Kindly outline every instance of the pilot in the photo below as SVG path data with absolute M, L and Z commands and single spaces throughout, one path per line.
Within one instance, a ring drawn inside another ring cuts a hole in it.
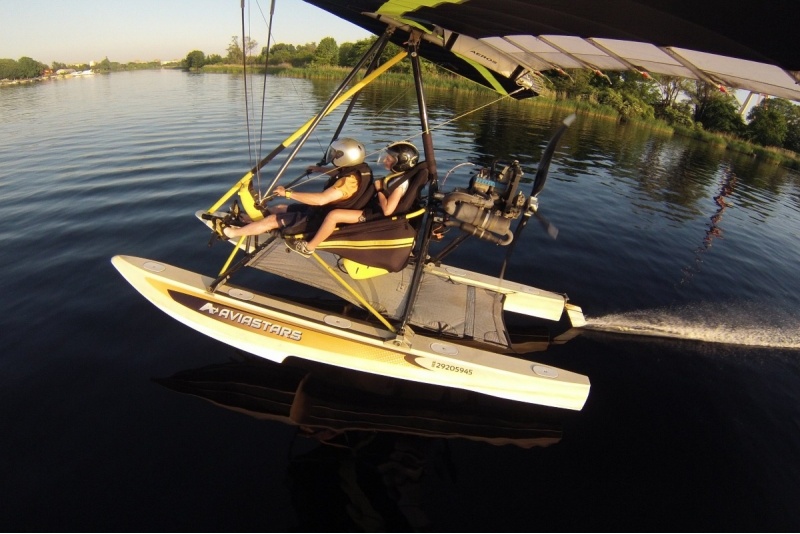
M 270 208 L 270 214 L 262 219 L 240 227 L 227 225 L 219 219 L 215 219 L 215 232 L 227 238 L 232 238 L 262 234 L 277 229 L 300 228 L 312 218 L 323 216 L 331 209 L 336 208 L 352 209 L 364 207 L 373 195 L 372 174 L 368 165 L 364 162 L 366 151 L 363 144 L 353 138 L 341 138 L 332 142 L 326 153 L 324 163 L 334 165 L 330 168 L 311 166 L 308 172 L 318 172 L 331 175 L 322 192 L 297 192 L 288 190 L 281 186 L 274 188 L 277 196 L 297 201 L 297 204 L 280 204 Z

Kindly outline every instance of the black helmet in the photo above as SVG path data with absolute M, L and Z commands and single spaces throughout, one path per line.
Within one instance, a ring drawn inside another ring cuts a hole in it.
M 385 154 L 379 158 L 379 164 L 383 163 L 386 154 L 391 155 L 395 160 L 391 167 L 391 171 L 396 172 L 403 172 L 408 170 L 415 166 L 419 160 L 419 153 L 416 147 L 409 142 L 394 142 L 385 148 Z

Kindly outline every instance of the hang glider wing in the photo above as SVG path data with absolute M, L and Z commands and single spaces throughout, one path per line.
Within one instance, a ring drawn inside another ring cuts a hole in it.
M 795 38 L 800 5 L 796 0 L 767 0 L 751 5 L 712 0 L 530 0 L 304 0 L 377 35 L 382 34 L 388 25 L 407 29 L 418 28 L 423 34 L 422 56 L 449 70 L 503 93 L 510 93 L 521 86 L 531 90 L 517 97 L 534 95 L 541 83 L 540 72 L 556 69 L 630 70 L 645 74 L 661 74 L 702 80 L 714 84 L 800 101 L 800 51 Z M 401 45 L 406 35 L 397 35 L 393 39 Z

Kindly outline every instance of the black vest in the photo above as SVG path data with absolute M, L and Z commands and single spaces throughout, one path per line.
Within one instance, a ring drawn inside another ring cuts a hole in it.
M 328 180 L 323 189 L 324 190 L 333 186 L 340 177 L 351 173 L 356 175 L 359 184 L 355 193 L 350 197 L 344 200 L 338 201 L 321 207 L 326 212 L 336 209 L 352 209 L 359 210 L 364 208 L 369 202 L 376 192 L 373 182 L 373 176 L 369 165 L 364 163 L 355 166 L 341 167 L 337 173 Z

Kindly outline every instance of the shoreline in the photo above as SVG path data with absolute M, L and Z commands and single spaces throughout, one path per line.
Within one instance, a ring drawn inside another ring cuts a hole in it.
M 597 105 L 576 100 L 561 99 L 550 95 L 541 95 L 524 101 L 530 105 L 562 108 L 568 110 L 596 115 L 600 115 L 619 122 L 630 122 L 664 131 L 672 135 L 678 135 L 715 145 L 723 149 L 749 156 L 770 164 L 782 166 L 795 170 L 800 170 L 800 154 L 778 147 L 767 147 L 755 144 L 743 139 L 694 127 L 671 125 L 662 120 L 656 119 L 624 118 L 614 109 L 607 106 Z M 281 77 L 310 78 L 331 78 L 341 73 L 344 68 L 302 68 L 275 66 L 268 69 L 269 74 Z M 448 76 L 435 75 L 429 77 L 428 87 L 432 89 L 446 88 L 452 90 L 492 93 L 490 90 L 471 82 Z M 78 78 L 100 74 L 110 74 L 115 71 L 83 72 L 57 74 L 18 80 L 0 80 L 0 88 L 44 82 L 61 79 Z M 212 74 L 234 74 L 242 72 L 242 65 L 207 65 L 194 71 Z M 387 78 L 374 83 L 398 83 L 406 79 L 405 75 L 394 73 L 387 73 Z M 264 66 L 253 65 L 251 72 L 264 73 Z M 174 66 L 166 68 L 177 70 Z M 160 69 L 141 69 L 145 70 L 162 70 Z

